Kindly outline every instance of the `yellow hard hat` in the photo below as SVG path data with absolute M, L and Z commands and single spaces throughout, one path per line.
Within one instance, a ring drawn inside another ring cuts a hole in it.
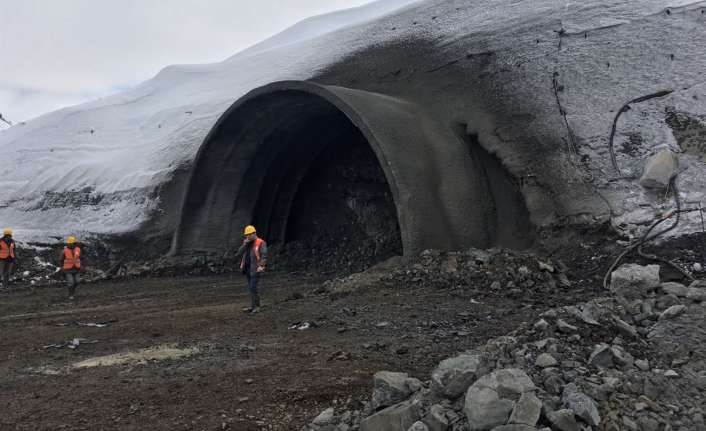
M 3 235 L 7 235 L 12 236 L 13 234 L 13 230 L 10 228 L 5 228 L 3 231 Z
M 67 239 L 67 244 L 75 244 L 77 241 L 76 237 L 74 236 L 69 236 Z
M 244 230 L 244 234 L 245 236 L 249 235 L 254 234 L 256 233 L 256 229 L 254 226 L 250 225 L 247 225 Z

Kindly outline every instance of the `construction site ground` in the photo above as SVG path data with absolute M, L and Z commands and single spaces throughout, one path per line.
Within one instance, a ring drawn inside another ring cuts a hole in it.
M 511 332 L 524 323 L 532 323 L 543 310 L 580 302 L 603 294 L 599 280 L 618 249 L 581 244 L 562 251 L 573 286 L 561 294 L 531 290 L 519 296 L 479 285 L 460 289 L 421 285 L 393 286 L 371 283 L 346 292 L 331 289 L 324 276 L 270 273 L 263 280 L 265 307 L 260 314 L 251 315 L 241 312 L 249 300 L 243 277 L 237 274 L 196 277 L 144 278 L 83 285 L 75 302 L 68 301 L 66 291 L 56 287 L 22 287 L 0 295 L 0 429 L 5 430 L 298 430 L 324 409 L 336 405 L 362 409 L 362 401 L 370 398 L 372 374 L 380 370 L 402 371 L 426 381 L 437 362 L 457 352 L 476 347 L 488 339 Z

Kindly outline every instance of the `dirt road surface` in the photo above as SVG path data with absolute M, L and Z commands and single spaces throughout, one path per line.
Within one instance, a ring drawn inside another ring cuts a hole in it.
M 348 294 L 332 294 L 322 286 L 322 278 L 270 273 L 265 280 L 265 309 L 260 315 L 245 315 L 241 309 L 249 303 L 243 278 L 226 276 L 147 279 L 82 286 L 76 302 L 67 302 L 65 290 L 56 288 L 20 289 L 0 295 L 0 430 L 192 430 L 299 430 L 322 410 L 333 405 L 353 410 L 362 408 L 362 401 L 369 398 L 372 374 L 380 370 L 404 371 L 425 381 L 436 363 L 453 353 L 474 347 L 491 337 L 503 335 L 558 302 L 575 303 L 577 296 L 508 298 L 479 289 L 461 290 L 414 287 L 405 289 L 370 286 Z M 290 329 L 295 325 L 309 322 L 309 329 Z M 61 346 L 79 338 L 79 347 Z M 101 322 L 105 327 L 81 326 Z

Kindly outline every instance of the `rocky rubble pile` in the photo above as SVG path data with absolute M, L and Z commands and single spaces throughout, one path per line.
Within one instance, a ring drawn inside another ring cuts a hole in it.
M 351 292 L 362 287 L 374 285 L 395 288 L 424 287 L 475 292 L 479 295 L 500 296 L 510 298 L 541 298 L 560 295 L 583 287 L 578 285 L 568 277 L 568 267 L 561 261 L 540 257 L 533 253 L 494 248 L 489 250 L 473 249 L 462 252 L 443 252 L 435 250 L 428 250 L 413 258 L 394 257 L 363 272 L 331 280 L 325 283 L 327 288 L 333 292 Z
M 374 375 L 372 399 L 359 411 L 327 409 L 305 429 L 313 431 L 522 431 L 545 430 L 568 431 L 602 430 L 657 431 L 706 431 L 706 281 L 696 281 L 688 285 L 660 281 L 660 266 L 627 264 L 617 269 L 611 276 L 611 296 L 543 312 L 532 324 L 526 324 L 510 334 L 491 340 L 479 348 L 442 361 L 427 381 L 422 382 L 403 373 L 383 371 Z M 426 276 L 421 266 L 416 273 L 404 271 L 401 275 L 412 279 Z M 470 259 L 459 260 L 447 266 L 461 272 Z

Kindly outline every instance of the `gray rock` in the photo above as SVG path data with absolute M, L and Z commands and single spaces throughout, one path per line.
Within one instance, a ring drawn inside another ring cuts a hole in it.
M 442 405 L 436 404 L 431 406 L 428 413 L 423 420 L 428 427 L 430 431 L 447 431 L 449 427 L 449 422 L 446 416 L 446 410 Z
M 539 419 L 541 411 L 542 405 L 541 401 L 536 396 L 533 392 L 526 392 L 521 395 L 511 414 L 509 421 L 512 424 L 519 424 L 528 425 L 534 427 Z
M 677 167 L 677 161 L 673 152 L 668 149 L 662 149 L 647 160 L 640 183 L 643 187 L 648 188 L 666 189 L 669 185 L 672 178 L 676 175 Z
M 627 431 L 639 431 L 639 429 L 637 423 L 633 421 L 628 417 L 627 416 L 623 416 L 622 421 L 624 426 Z
M 513 401 L 499 398 L 497 392 L 489 388 L 475 388 L 472 386 L 467 393 L 464 408 L 469 424 L 470 431 L 486 431 L 498 426 L 506 424 L 515 406 Z
M 492 256 L 486 250 L 471 248 L 466 253 L 466 255 L 473 259 L 476 263 L 480 264 L 484 264 L 489 262 L 492 260 Z
M 672 319 L 682 314 L 686 309 L 686 305 L 673 305 L 660 314 L 659 320 L 667 320 Z
M 678 378 L 679 376 L 679 375 L 676 371 L 672 370 L 667 370 L 664 374 L 665 377 L 672 378 Z
M 706 320 L 704 316 L 706 309 L 701 305 L 691 305 L 678 317 L 671 319 L 658 321 L 655 325 L 651 327 L 648 336 L 649 341 L 655 344 L 658 350 L 671 359 L 688 357 L 701 358 L 706 357 Z
M 557 327 L 559 331 L 566 333 L 572 333 L 577 331 L 578 329 L 577 327 L 569 324 L 562 319 L 558 319 L 557 322 Z
M 555 430 L 560 431 L 581 431 L 581 427 L 577 422 L 574 417 L 574 412 L 570 409 L 561 409 L 563 410 L 553 411 L 548 413 L 547 417 Z
M 518 369 L 502 369 L 481 377 L 467 391 L 464 404 L 464 411 L 468 420 L 471 431 L 485 431 L 507 423 L 515 407 L 515 400 L 519 399 L 522 394 L 533 391 L 537 388 L 526 373 Z
M 637 329 L 633 326 L 626 322 L 616 317 L 613 320 L 614 325 L 616 328 L 622 335 L 633 338 L 637 338 L 638 336 Z
M 548 327 L 549 326 L 548 322 L 544 319 L 541 319 L 538 321 L 533 325 L 535 329 L 539 330 L 540 331 L 545 331 Z
M 556 395 L 560 394 L 564 383 L 560 376 L 553 374 L 545 378 L 544 383 L 545 390 L 550 393 Z
M 529 376 L 523 371 L 519 369 L 504 369 L 494 372 L 487 381 L 491 382 L 495 379 L 498 394 L 502 397 L 516 397 L 524 393 L 536 390 L 536 387 Z M 481 382 L 480 385 L 485 385 L 485 382 Z
M 692 282 L 689 286 L 691 288 L 699 288 L 706 289 L 706 279 L 700 279 Z
M 377 413 L 362 420 L 360 424 L 360 431 L 407 431 L 413 424 L 419 420 L 420 410 L 419 402 L 413 400 L 409 400 L 389 407 Z
M 645 296 L 654 289 L 660 286 L 660 280 L 659 273 L 660 269 L 659 265 L 651 265 L 643 266 L 635 264 L 624 264 L 614 271 L 611 275 L 611 281 L 610 288 L 612 292 L 619 296 L 629 299 L 641 298 Z
M 637 419 L 637 423 L 639 426 L 641 431 L 658 431 L 660 428 L 659 423 L 655 420 L 647 416 L 643 416 Z
M 413 391 L 409 384 L 410 380 L 409 376 L 405 373 L 392 372 L 386 371 L 380 371 L 373 376 L 373 393 L 371 401 L 374 410 L 390 406 L 406 399 L 411 395 Z
M 706 288 L 700 287 L 692 287 L 699 282 L 694 282 L 687 290 L 686 298 L 687 298 L 697 302 L 702 302 L 706 301 Z
M 613 360 L 617 365 L 631 367 L 634 362 L 634 357 L 630 353 L 626 351 L 620 346 L 615 345 L 611 347 L 611 352 Z
M 642 371 L 649 371 L 650 367 L 649 361 L 645 360 L 636 360 L 634 363 L 635 366 Z
M 504 425 L 493 428 L 492 431 L 536 431 L 536 428 L 533 426 L 524 425 L 520 424 L 507 424 L 509 425 Z
M 613 366 L 612 352 L 610 350 L 610 346 L 606 344 L 598 344 L 594 349 L 589 358 L 588 364 L 600 368 L 609 368 Z
M 666 294 L 672 294 L 678 297 L 687 297 L 688 288 L 681 283 L 671 282 L 666 282 L 661 284 L 661 290 Z
M 434 391 L 447 398 L 454 399 L 460 396 L 479 378 L 486 374 L 490 371 L 490 365 L 484 356 L 480 354 L 463 354 L 447 359 L 441 362 L 432 373 L 432 386 Z
M 593 426 L 598 426 L 601 421 L 601 417 L 596 406 L 594 401 L 590 397 L 579 391 L 575 384 L 572 383 L 565 386 L 562 396 L 562 401 L 566 407 L 572 410 L 576 416 L 580 417 L 585 422 Z
M 325 425 L 329 424 L 333 421 L 334 415 L 334 408 L 328 408 L 319 414 L 312 422 L 313 424 L 318 425 Z
M 429 431 L 429 430 L 428 426 L 424 423 L 420 421 L 416 421 L 407 431 Z
M 677 296 L 670 294 L 666 295 L 663 295 L 658 298 L 656 302 L 656 307 L 663 310 L 668 308 L 674 305 L 679 305 L 681 301 Z
M 553 367 L 557 365 L 558 361 L 551 355 L 547 353 L 541 353 L 537 358 L 535 362 L 535 365 L 541 368 Z
M 552 273 L 556 272 L 555 271 L 555 267 L 550 263 L 546 263 L 538 260 L 537 262 L 539 267 L 540 271 L 546 271 Z

